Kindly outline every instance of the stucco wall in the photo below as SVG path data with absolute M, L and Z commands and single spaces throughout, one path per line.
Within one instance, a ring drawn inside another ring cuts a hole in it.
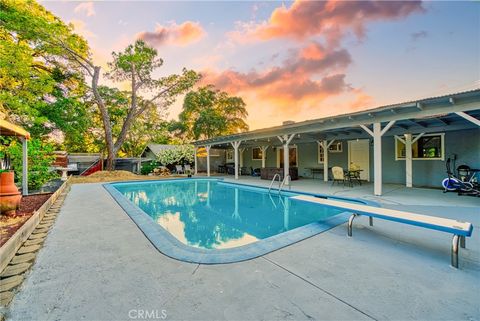
M 445 159 L 453 154 L 457 154 L 457 165 L 466 164 L 473 168 L 480 168 L 480 129 L 474 129 L 470 130 L 445 132 Z M 418 187 L 422 186 L 439 187 L 442 180 L 446 175 L 445 161 L 439 160 L 413 160 L 413 184 Z M 395 160 L 395 142 L 394 137 L 389 136 L 382 139 L 383 182 L 405 184 L 405 160 Z M 299 175 L 301 176 L 310 177 L 310 171 L 305 168 L 310 167 L 321 167 L 324 165 L 318 163 L 317 143 L 297 144 L 298 151 Z M 335 166 L 348 167 L 348 141 L 342 141 L 343 152 L 339 153 L 329 152 L 329 167 Z M 249 167 L 257 168 L 261 167 L 261 160 L 252 160 L 252 148 L 247 148 L 243 154 L 243 158 L 244 166 Z M 266 167 L 276 167 L 277 152 L 275 148 L 271 147 L 267 150 L 266 163 Z M 373 144 L 370 144 L 370 178 L 372 182 L 374 178 L 373 161 Z

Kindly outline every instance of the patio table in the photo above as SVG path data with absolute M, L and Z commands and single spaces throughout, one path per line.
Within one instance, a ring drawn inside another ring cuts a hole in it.
M 351 186 L 353 186 L 354 181 L 358 183 L 361 187 L 360 172 L 364 171 L 361 169 L 357 169 L 359 170 L 345 170 L 344 172 L 345 176 L 349 179 Z
M 322 167 L 307 167 L 306 170 L 310 170 L 312 178 L 312 179 L 316 178 L 314 177 L 316 173 L 321 174 L 325 173 L 324 172 L 324 168 Z M 329 167 L 328 170 L 330 174 L 331 167 Z M 329 180 L 331 179 L 329 174 Z

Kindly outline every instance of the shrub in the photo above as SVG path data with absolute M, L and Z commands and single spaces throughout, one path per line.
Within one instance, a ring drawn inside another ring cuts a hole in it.
M 32 189 L 38 189 L 50 180 L 58 176 L 56 172 L 51 170 L 51 167 L 56 157 L 53 153 L 54 149 L 53 145 L 42 141 L 38 139 L 32 139 L 28 141 L 28 186 Z M 22 144 L 16 140 L 12 140 L 9 145 L 5 150 L 6 154 L 10 157 L 12 169 L 15 171 L 16 181 L 22 181 L 22 171 L 23 167 L 22 162 Z
M 153 172 L 154 169 L 160 166 L 160 163 L 156 161 L 153 160 L 149 162 L 142 163 L 141 172 L 142 175 L 147 175 Z
M 161 150 L 157 156 L 158 161 L 165 166 L 179 164 L 183 164 L 192 163 L 194 160 L 194 156 L 195 150 L 193 145 L 179 145 L 174 148 L 170 149 Z

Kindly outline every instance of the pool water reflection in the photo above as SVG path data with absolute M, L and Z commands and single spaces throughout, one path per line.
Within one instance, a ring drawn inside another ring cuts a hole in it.
M 280 197 L 277 192 L 268 193 L 265 189 L 226 183 L 222 181 L 207 179 L 178 180 L 130 183 L 113 185 L 117 190 L 147 214 L 156 223 L 166 230 L 182 243 L 194 247 L 206 249 L 223 249 L 236 247 L 248 244 L 318 221 L 324 221 L 342 212 L 341 211 L 305 202 L 297 201 L 289 198 L 298 194 L 288 193 L 283 193 Z

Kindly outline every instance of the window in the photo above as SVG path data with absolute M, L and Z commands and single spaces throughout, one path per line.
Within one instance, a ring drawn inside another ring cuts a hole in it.
M 233 150 L 227 150 L 226 153 L 226 162 L 234 162 L 234 154 Z
M 261 148 L 259 147 L 256 147 L 252 148 L 252 160 L 262 160 L 262 155 L 263 153 Z
M 334 153 L 340 153 L 343 151 L 342 146 L 342 142 L 335 142 L 331 144 L 329 148 L 329 152 Z M 323 147 L 319 144 L 318 145 L 318 163 L 323 163 L 324 161 Z
M 341 153 L 343 151 L 342 148 L 343 145 L 341 141 L 337 142 L 335 142 L 330 145 L 329 150 L 329 152 L 336 153 Z
M 289 166 L 293 167 L 297 167 L 298 166 L 297 159 L 298 161 L 297 147 L 290 147 L 289 150 Z M 284 161 L 283 158 L 283 148 L 278 148 L 277 151 L 278 158 L 276 158 L 280 161 L 276 165 L 282 168 L 283 168 Z
M 438 134 L 426 134 L 420 137 L 417 141 L 412 144 L 412 159 L 417 160 L 444 160 L 444 133 L 440 133 Z M 404 160 L 406 156 L 406 151 L 405 144 L 396 138 L 395 137 L 395 142 L 396 160 Z M 416 139 L 413 136 L 412 139 Z
M 324 155 L 323 148 L 319 143 L 318 145 L 318 163 L 324 163 Z

